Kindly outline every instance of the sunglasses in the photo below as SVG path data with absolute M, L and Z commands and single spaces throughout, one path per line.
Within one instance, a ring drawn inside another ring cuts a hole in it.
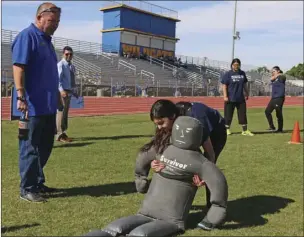
M 70 56 L 68 55 L 72 56 L 74 54 L 72 53 L 65 53 L 65 56 Z
M 48 12 L 55 13 L 61 13 L 61 8 L 57 7 L 53 7 L 46 9 L 41 12 L 40 13 L 40 14 Z

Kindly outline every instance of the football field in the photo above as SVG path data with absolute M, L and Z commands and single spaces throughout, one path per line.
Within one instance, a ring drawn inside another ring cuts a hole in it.
M 68 135 L 74 139 L 73 143 L 66 144 L 55 142 L 53 151 L 49 161 L 45 168 L 46 180 L 46 185 L 62 189 L 59 193 L 49 195 L 48 202 L 41 204 L 29 203 L 19 199 L 18 141 L 17 136 L 18 131 L 16 122 L 2 121 L 2 165 L 1 169 L 2 185 L 1 199 L 2 203 L 2 225 L 5 236 L 80 236 L 86 234 L 90 229 L 101 228 L 110 222 L 118 218 L 136 213 L 145 195 L 136 193 L 134 187 L 134 170 L 136 155 L 139 148 L 150 139 L 154 131 L 154 127 L 147 114 L 134 115 L 70 118 Z M 201 220 L 205 213 L 205 188 L 200 188 L 196 196 L 188 222 L 188 229 L 184 236 L 275 236 L 303 236 L 303 145 L 288 145 L 295 120 L 300 122 L 300 129 L 303 129 L 303 107 L 284 107 L 284 128 L 286 132 L 282 134 L 275 134 L 267 132 L 267 124 L 263 109 L 248 109 L 248 128 L 257 135 L 253 137 L 247 137 L 240 135 L 241 128 L 237 123 L 235 112 L 231 129 L 233 133 L 228 139 L 226 146 L 219 158 L 218 165 L 223 171 L 226 176 L 229 187 L 228 218 L 226 223 L 222 229 L 209 232 L 197 229 L 196 224 Z

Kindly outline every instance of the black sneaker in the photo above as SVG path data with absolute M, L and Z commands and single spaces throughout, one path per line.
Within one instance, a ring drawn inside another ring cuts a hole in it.
M 58 189 L 54 188 L 52 188 L 48 187 L 43 184 L 38 187 L 39 193 L 50 193 L 58 191 Z
M 200 221 L 202 222 L 198 223 L 197 227 L 198 227 L 205 230 L 210 231 L 213 229 L 214 229 L 213 223 L 212 225 L 211 223 L 204 221 Z
M 283 130 L 279 129 L 274 132 L 276 133 L 283 133 Z
M 22 194 L 21 193 L 20 198 L 26 201 L 39 203 L 46 202 L 46 199 L 40 196 L 40 194 L 31 192 L 26 192 L 28 193 Z

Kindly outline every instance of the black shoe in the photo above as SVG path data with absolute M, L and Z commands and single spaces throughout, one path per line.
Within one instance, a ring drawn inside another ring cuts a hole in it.
M 41 185 L 38 187 L 39 193 L 50 193 L 58 191 L 59 190 L 55 188 L 51 188 L 46 186 L 42 184 L 43 185 Z
M 279 129 L 274 132 L 276 133 L 283 133 L 283 130 Z
M 210 223 L 205 221 L 200 221 L 202 222 L 198 223 L 197 227 L 205 230 L 210 231 L 213 229 L 214 229 L 214 225 Z
M 34 202 L 39 203 L 46 202 L 46 199 L 40 196 L 40 194 L 31 192 L 26 192 L 25 194 L 21 194 L 20 197 L 22 199 L 30 202 Z

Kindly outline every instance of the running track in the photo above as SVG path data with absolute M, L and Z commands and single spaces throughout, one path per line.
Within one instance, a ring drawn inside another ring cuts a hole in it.
M 70 109 L 70 117 L 85 116 L 111 115 L 120 114 L 125 114 L 146 113 L 148 112 L 152 104 L 161 97 L 153 98 L 129 98 L 93 97 L 84 97 L 84 109 Z M 182 100 L 189 101 L 203 102 L 207 105 L 217 109 L 223 109 L 223 97 L 183 97 L 179 98 L 171 97 L 162 97 L 162 98 L 171 100 L 177 102 Z M 269 97 L 251 97 L 247 102 L 247 108 L 266 108 L 267 104 L 270 99 Z M 10 120 L 10 97 L 2 97 L 1 114 L 1 120 Z M 303 106 L 303 101 L 304 97 L 286 97 L 284 106 Z

